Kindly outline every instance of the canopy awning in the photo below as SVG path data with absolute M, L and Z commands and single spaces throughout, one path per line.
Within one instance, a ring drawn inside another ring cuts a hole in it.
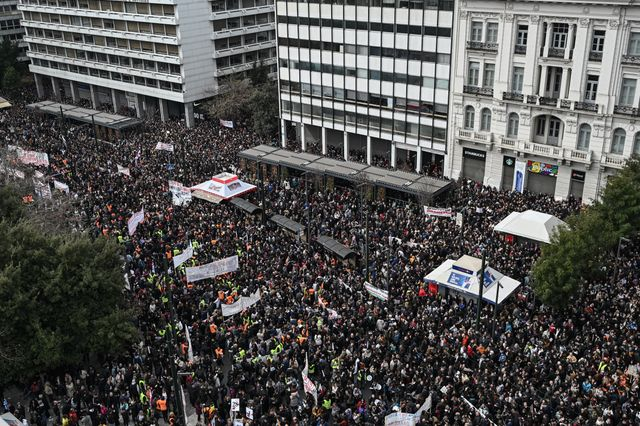
M 476 298 L 479 298 L 480 283 L 481 259 L 476 258 L 469 256 L 464 256 L 456 261 L 449 258 L 424 278 L 425 282 L 433 282 L 439 285 L 444 286 L 456 291 L 467 294 Z M 520 282 L 502 274 L 489 266 L 486 266 L 484 276 L 484 288 L 482 297 L 487 303 L 496 304 L 496 297 L 498 298 L 497 303 L 500 304 L 506 299 L 520 286 Z
M 513 212 L 506 217 L 501 222 L 494 226 L 494 231 L 502 233 L 509 234 L 528 239 L 549 244 L 553 235 L 559 227 L 568 226 L 565 222 L 554 216 L 544 213 L 532 210 L 528 210 L 523 212 Z
M 200 198 L 211 202 L 218 203 L 223 200 L 229 200 L 256 189 L 256 186 L 242 181 L 235 175 L 225 172 L 215 176 L 210 180 L 204 182 L 190 188 L 192 192 L 192 197 Z
M 3 109 L 8 108 L 12 106 L 10 102 L 9 102 L 5 99 L 1 97 L 0 98 L 0 109 Z
M 42 101 L 40 102 L 27 105 L 27 108 L 52 115 L 59 116 L 64 116 L 64 118 L 75 120 L 84 123 L 91 124 L 95 123 L 96 125 L 116 130 L 122 130 L 142 123 L 139 119 L 87 108 L 78 107 L 78 106 L 48 101 Z
M 260 213 L 262 210 L 260 207 L 242 198 L 233 198 L 230 202 L 230 203 L 252 215 Z
M 281 215 L 276 214 L 270 217 L 270 220 L 289 231 L 299 235 L 304 232 L 305 227 L 301 224 L 286 217 Z
M 357 256 L 357 252 L 353 251 L 353 250 L 330 237 L 321 235 L 317 237 L 316 241 L 326 249 L 336 255 L 342 259 L 352 258 Z

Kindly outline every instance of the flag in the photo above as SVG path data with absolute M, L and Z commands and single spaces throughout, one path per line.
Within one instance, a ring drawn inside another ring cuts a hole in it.
M 63 183 L 56 180 L 54 180 L 54 188 L 63 191 L 61 192 L 69 193 L 69 189 L 68 185 Z
M 219 121 L 221 126 L 229 128 L 234 128 L 234 125 L 233 121 L 229 120 L 224 120 L 220 119 Z
M 302 376 L 304 385 L 304 389 L 306 393 L 310 393 L 314 397 L 315 405 L 317 405 L 318 394 L 316 385 L 308 378 L 308 354 L 305 357 L 305 366 L 302 372 Z
M 130 176 L 130 172 L 129 168 L 126 168 L 119 165 L 117 165 L 117 172 L 120 173 L 121 173 L 127 176 Z
M 188 343 L 188 361 L 193 363 L 194 359 L 192 345 L 191 341 L 190 336 L 189 330 L 187 326 L 184 326 L 185 331 L 185 335 Z
M 128 221 L 128 232 L 130 236 L 134 234 L 139 223 L 141 223 L 144 219 L 144 208 L 143 208 L 138 212 L 134 213 Z
M 174 145 L 166 143 L 160 142 L 158 142 L 155 147 L 155 150 L 163 150 L 168 151 L 173 153 L 174 151 Z

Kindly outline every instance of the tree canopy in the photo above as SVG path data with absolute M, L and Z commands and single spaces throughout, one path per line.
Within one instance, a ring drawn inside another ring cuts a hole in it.
M 87 354 L 105 355 L 119 353 L 137 336 L 132 313 L 127 307 L 123 293 L 124 283 L 120 245 L 104 238 L 93 239 L 85 234 L 50 234 L 27 219 L 16 208 L 16 201 L 21 199 L 9 186 L 0 190 L 0 218 L 0 336 L 14 348 L 11 355 L 0 354 L 0 381 L 9 381 L 60 367 L 80 363 Z
M 570 217 L 567 221 L 569 227 L 562 229 L 554 235 L 551 244 L 543 247 L 541 256 L 533 267 L 534 289 L 543 302 L 552 306 L 561 307 L 571 302 L 571 296 L 577 292 L 592 279 L 606 279 L 605 268 L 607 258 L 616 246 L 620 237 L 628 236 L 640 230 L 640 160 L 632 157 L 618 174 L 609 178 L 600 201 L 587 208 L 579 215 Z

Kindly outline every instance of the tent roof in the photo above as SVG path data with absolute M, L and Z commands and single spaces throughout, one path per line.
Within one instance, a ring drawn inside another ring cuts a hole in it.
M 449 259 L 444 262 L 425 277 L 425 281 L 431 281 L 459 292 L 468 294 L 477 298 L 479 295 L 480 284 L 479 279 L 480 266 L 475 270 L 475 265 L 481 264 L 481 260 L 470 256 L 464 256 L 457 261 Z M 496 292 L 499 295 L 498 304 L 501 304 L 507 298 L 520 286 L 520 282 L 502 274 L 494 269 L 487 266 L 485 270 L 485 287 L 483 291 L 483 300 L 494 305 L 496 301 Z M 498 284 L 500 288 L 498 292 Z
M 333 239 L 327 236 L 321 235 L 317 237 L 316 241 L 326 249 L 340 257 L 342 259 L 346 259 L 350 257 L 355 257 L 357 253 L 344 245 Z
M 22 426 L 22 422 L 9 412 L 1 415 L 0 416 L 0 426 Z
M 256 186 L 247 183 L 238 179 L 236 175 L 224 172 L 215 176 L 210 180 L 204 182 L 190 188 L 194 197 L 217 203 L 223 200 L 228 200 L 248 192 L 255 190 Z
M 547 244 L 551 242 L 551 237 L 558 227 L 567 225 L 565 222 L 554 216 L 544 213 L 532 210 L 528 210 L 523 212 L 513 212 L 494 227 L 494 231 L 514 235 Z
M 12 106 L 7 100 L 1 97 L 0 98 L 0 109 L 8 108 Z

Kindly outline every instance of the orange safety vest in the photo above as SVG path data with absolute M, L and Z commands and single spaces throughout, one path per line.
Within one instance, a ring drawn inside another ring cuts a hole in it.
M 224 292 L 222 291 L 218 291 L 218 297 L 220 301 L 224 300 L 225 296 Z
M 156 401 L 156 406 L 157 410 L 162 411 L 166 411 L 167 409 L 167 405 L 166 400 L 162 399 L 160 399 Z
M 215 334 L 217 331 L 217 325 L 215 324 L 210 324 L 209 329 L 209 330 L 211 334 Z
M 232 304 L 234 299 L 233 300 L 233 296 L 229 295 L 231 296 L 227 296 L 226 300 L 226 304 Z
M 215 352 L 216 358 L 221 359 L 223 358 L 223 349 L 218 347 L 218 348 L 215 349 Z

